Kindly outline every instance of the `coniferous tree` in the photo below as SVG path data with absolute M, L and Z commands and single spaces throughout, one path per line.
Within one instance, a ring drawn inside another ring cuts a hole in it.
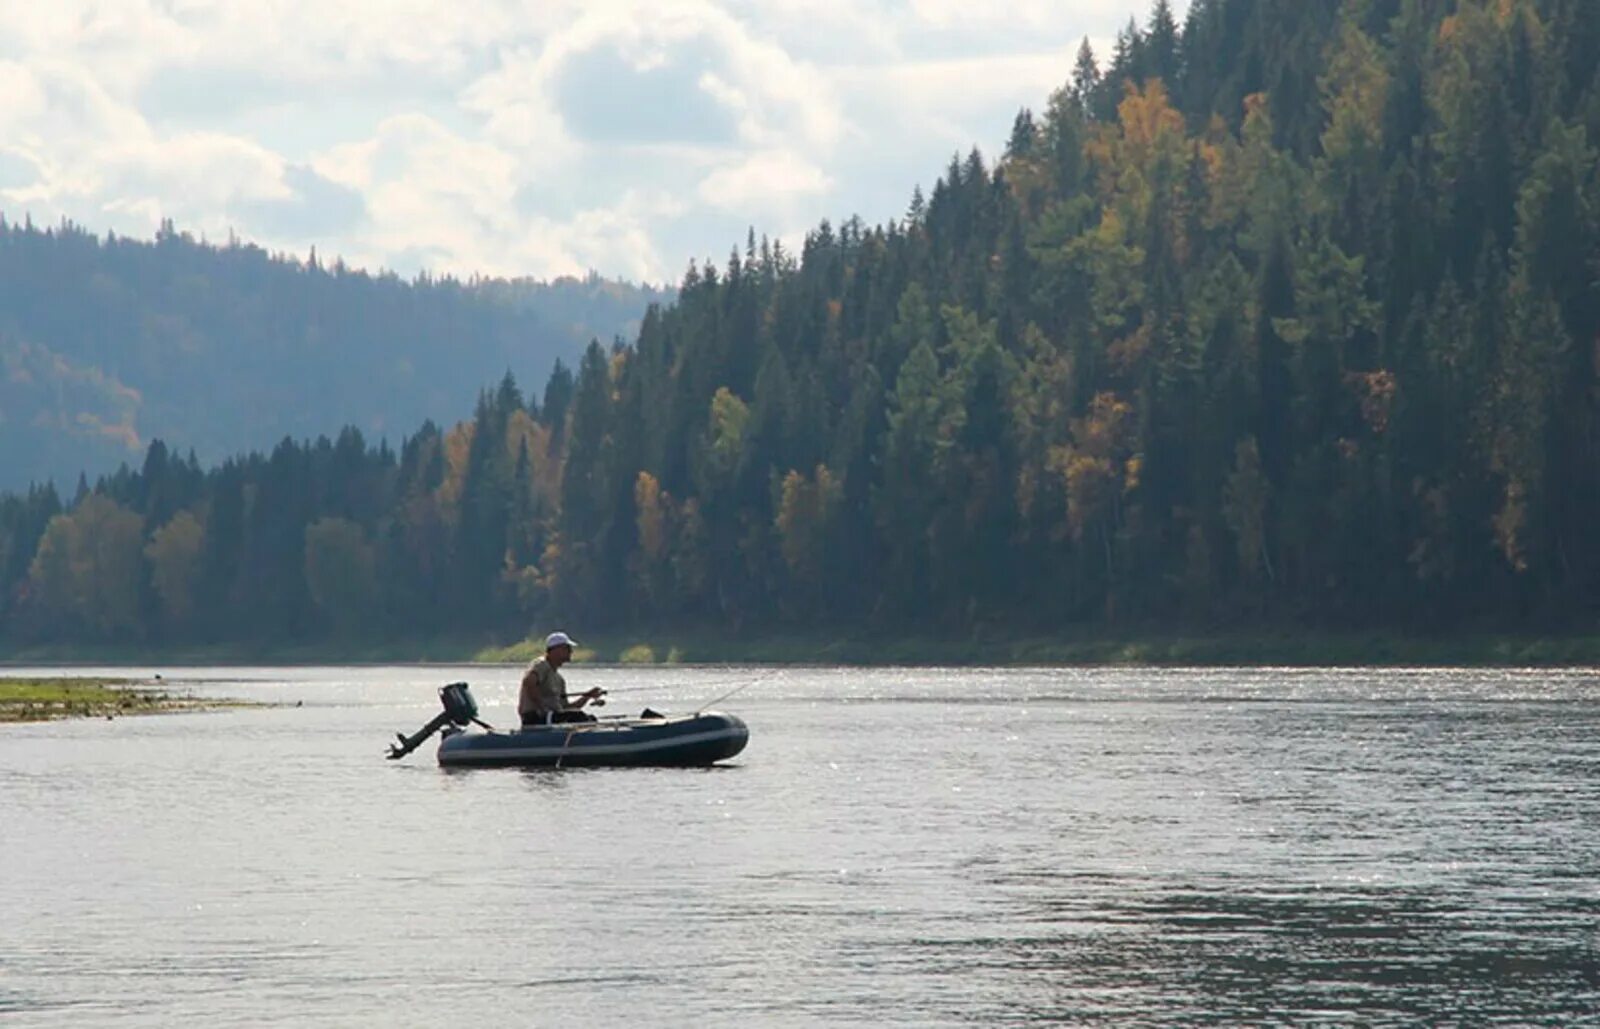
M 1600 333 L 1600 64 L 1586 7 L 1575 0 L 1194 1 L 1180 33 L 1165 2 L 1123 31 L 1103 76 L 1088 45 L 1039 116 L 1021 111 L 1000 161 L 958 153 L 898 221 L 819 223 L 796 253 L 751 231 L 725 264 L 692 263 L 673 303 L 648 309 L 633 340 L 590 346 L 575 374 L 559 363 L 535 405 L 506 376 L 459 426 L 425 426 L 393 451 L 358 428 L 238 457 L 208 471 L 161 443 L 61 503 L 50 487 L 0 497 L 0 634 L 65 639 L 283 639 L 314 632 L 472 631 L 502 637 L 551 620 L 706 619 L 732 626 L 860 620 L 881 627 L 977 631 L 1000 620 L 1046 631 L 1071 621 L 1218 624 L 1218 620 L 1424 627 L 1582 624 L 1600 598 L 1600 548 L 1590 540 L 1600 482 L 1600 378 L 1592 344 Z M 88 523 L 118 542 L 104 612 L 84 602 Z M 0 357 L 27 371 L 42 358 L 7 336 Z M 154 248 L 176 261 L 194 249 L 169 225 Z M 348 272 L 319 264 L 302 272 L 330 291 Z

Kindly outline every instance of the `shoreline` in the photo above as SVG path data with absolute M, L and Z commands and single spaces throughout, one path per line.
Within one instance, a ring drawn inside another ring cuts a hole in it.
M 211 710 L 240 705 L 236 702 L 202 699 L 169 693 L 159 685 L 142 680 L 95 678 L 0 678 L 0 724 L 33 723 L 88 718 L 113 718 Z
M 1283 631 L 1228 634 L 1139 633 L 967 638 L 901 635 L 851 637 L 819 632 L 722 635 L 702 629 L 646 630 L 577 634 L 581 642 L 575 661 L 607 664 L 700 664 L 991 667 L 1015 666 L 1060 667 L 1192 666 L 1199 667 L 1577 667 L 1600 666 L 1600 635 L 1463 634 L 1446 636 Z M 323 641 L 287 644 L 244 643 L 170 647 L 116 645 L 7 647 L 0 668 L 20 668 L 148 665 L 154 667 L 250 665 L 515 664 L 528 662 L 542 650 L 532 638 L 502 645 L 463 639 L 441 638 L 424 641 Z

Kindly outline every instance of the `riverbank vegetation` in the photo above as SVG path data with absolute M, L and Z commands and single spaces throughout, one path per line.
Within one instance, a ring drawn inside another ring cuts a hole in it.
M 1487 667 L 1600 666 L 1600 635 L 1533 636 L 1486 632 L 1408 635 L 1384 631 L 1339 632 L 1278 629 L 1142 632 L 1076 628 L 1024 637 L 988 632 L 976 636 L 888 635 L 862 628 L 821 631 L 810 629 L 732 633 L 708 625 L 657 630 L 617 629 L 586 635 L 574 658 L 580 663 L 639 665 L 668 664 L 829 664 L 930 666 L 1121 665 L 1188 666 L 1276 665 L 1300 667 L 1361 666 L 1483 666 Z M 31 645 L 7 657 L 16 665 L 87 664 L 161 668 L 247 663 L 269 665 L 430 663 L 443 664 L 525 664 L 542 652 L 542 638 L 501 644 L 461 637 L 375 641 L 329 639 L 292 643 L 245 642 L 179 646 L 149 644 Z
M 1022 659 L 1279 660 L 1309 640 L 1442 639 L 1441 660 L 1475 660 L 1480 632 L 1585 641 L 1600 598 L 1600 46 L 1588 0 L 1195 0 L 1181 29 L 1160 0 L 1143 26 L 1129 24 L 1110 56 L 1084 51 L 1040 112 L 1021 111 L 999 159 L 960 154 L 899 219 L 819 224 L 796 252 L 752 234 L 722 263 L 692 263 L 674 304 L 649 309 L 634 340 L 592 345 L 574 370 L 559 366 L 536 398 L 507 375 L 459 425 L 424 425 L 393 451 L 354 432 L 242 456 L 205 472 L 153 443 L 144 462 L 64 500 L 46 488 L 0 499 L 0 630 L 17 642 L 273 646 L 484 635 L 503 641 L 555 626 L 690 660 L 734 658 L 742 640 L 830 640 L 798 655 L 872 660 L 906 640 L 903 659 L 991 659 L 998 644 Z M 627 627 L 682 622 L 712 627 L 711 646 L 647 639 Z M 1374 661 L 1384 646 L 1339 643 L 1332 652 Z
M 218 702 L 175 695 L 147 685 L 136 686 L 128 680 L 108 679 L 101 680 L 77 678 L 17 679 L 0 677 L 0 722 L 42 721 L 76 717 L 115 717 L 202 709 L 219 706 Z

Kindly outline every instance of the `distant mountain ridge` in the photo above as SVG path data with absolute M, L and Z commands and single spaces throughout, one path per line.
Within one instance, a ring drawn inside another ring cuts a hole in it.
M 285 436 L 308 439 L 352 424 L 369 434 L 399 436 L 429 419 L 451 421 L 486 387 L 509 371 L 527 381 L 543 381 L 558 358 L 573 365 L 590 339 L 633 338 L 646 307 L 673 295 L 667 290 L 589 276 L 548 281 L 402 278 L 276 255 L 248 243 L 208 244 L 165 224 L 153 240 L 101 237 L 69 223 L 47 229 L 0 220 L 0 491 L 49 480 L 68 487 L 82 470 L 93 476 L 139 460 L 152 439 L 162 439 L 178 454 L 193 449 L 203 461 L 273 445 Z

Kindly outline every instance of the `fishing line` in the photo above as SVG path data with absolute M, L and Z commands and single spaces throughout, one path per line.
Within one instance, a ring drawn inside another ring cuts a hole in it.
M 751 686 L 770 679 L 777 675 L 777 670 L 747 681 L 713 700 L 701 705 L 694 713 L 697 718 L 704 711 L 714 705 L 721 702 Z
M 646 686 L 605 687 L 606 695 L 619 693 L 659 692 L 665 689 L 672 689 L 682 686 L 697 688 L 708 687 L 713 688 L 733 684 L 749 685 L 778 674 L 775 670 L 753 679 L 746 676 L 741 676 L 736 678 L 722 677 L 711 679 L 700 679 L 686 678 L 681 682 L 662 682 Z M 692 667 L 680 666 L 670 666 L 686 672 L 692 671 Z M 647 669 L 655 666 L 642 666 Z

